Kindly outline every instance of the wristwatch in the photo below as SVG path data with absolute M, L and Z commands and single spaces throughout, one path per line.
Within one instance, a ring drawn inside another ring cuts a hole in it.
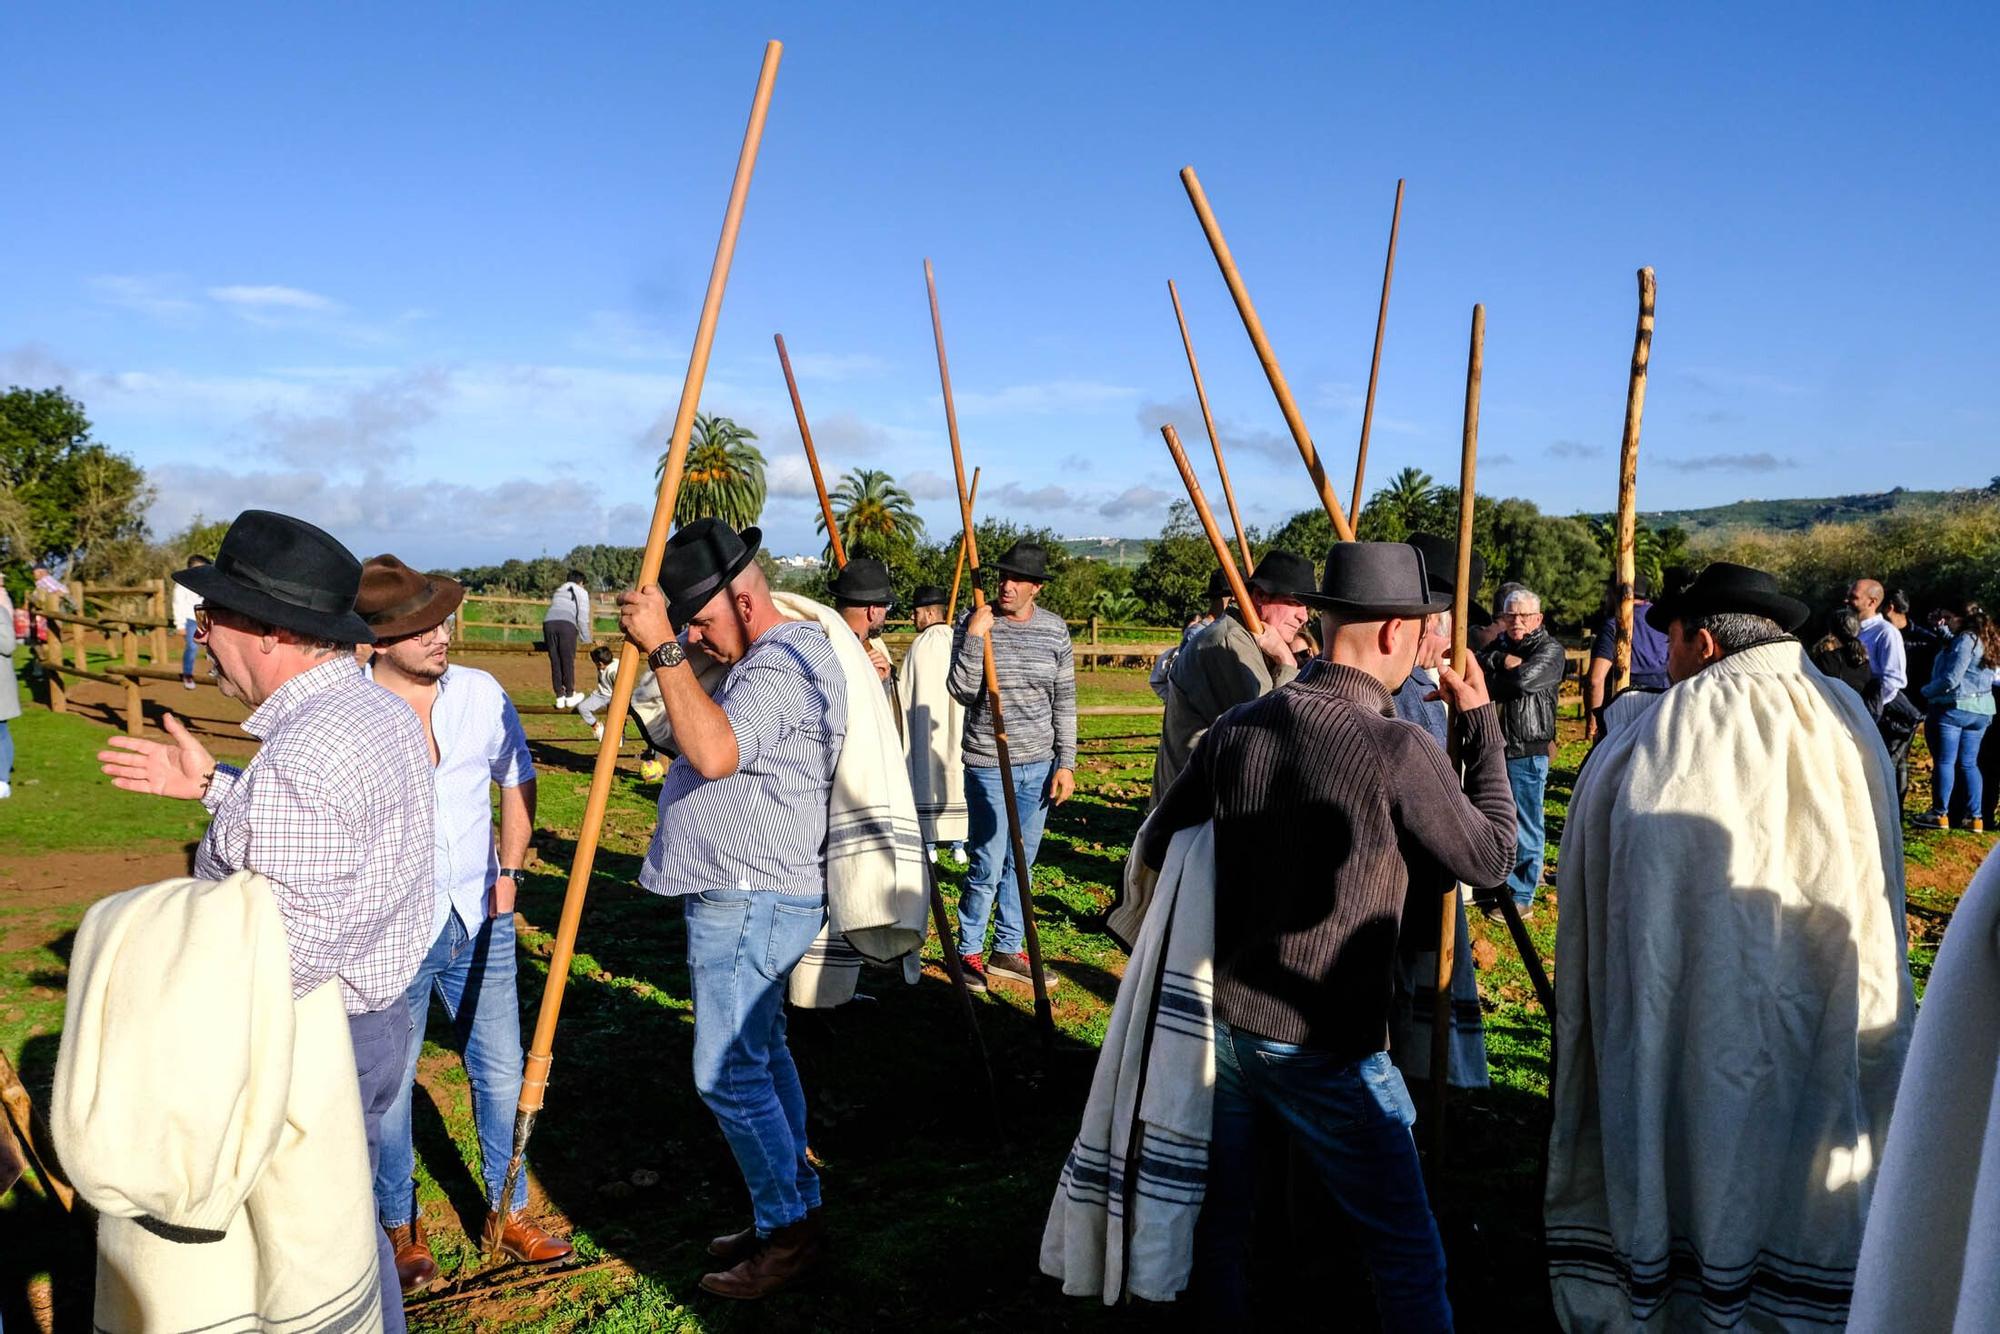
M 514 881 L 518 887 L 525 882 L 525 870 L 520 868 L 499 867 L 495 877 L 505 877 Z
M 657 646 L 647 657 L 649 667 L 656 671 L 662 670 L 685 662 L 687 657 L 686 651 L 677 639 L 670 639 Z

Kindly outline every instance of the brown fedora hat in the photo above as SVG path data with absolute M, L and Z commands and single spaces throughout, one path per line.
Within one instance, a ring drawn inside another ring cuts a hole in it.
M 459 607 L 466 591 L 459 582 L 440 575 L 427 575 L 414 570 L 392 554 L 371 557 L 363 564 L 359 591 L 353 607 L 374 631 L 377 642 L 420 633 L 439 625 Z

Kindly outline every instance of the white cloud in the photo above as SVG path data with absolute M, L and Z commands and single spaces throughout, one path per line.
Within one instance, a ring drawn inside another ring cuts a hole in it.
M 450 376 L 438 368 L 429 367 L 394 373 L 369 383 L 337 392 L 324 408 L 303 412 L 265 408 L 253 417 L 249 428 L 261 452 L 295 467 L 316 466 L 345 470 L 375 466 L 411 452 L 410 432 L 438 417 L 440 403 L 453 392 Z
M 809 467 L 802 451 L 783 454 L 774 460 L 767 458 L 765 473 L 767 492 L 772 497 L 817 498 Z
M 201 312 L 199 304 L 187 296 L 180 280 L 167 276 L 124 275 L 109 274 L 94 276 L 86 280 L 86 286 L 96 300 L 103 304 L 136 312 L 162 323 L 176 327 L 188 327 L 199 319 Z
M 1032 511 L 1065 510 L 1089 505 L 1087 500 L 1080 500 L 1065 488 L 1055 484 L 1048 484 L 1030 489 L 1017 482 L 1010 481 L 994 489 L 990 497 L 995 504 Z M 978 506 L 983 513 L 986 508 L 986 497 L 983 492 Z
M 207 288 L 207 294 L 212 300 L 237 310 L 248 318 L 273 312 L 327 313 L 341 309 L 340 304 L 323 295 L 295 287 L 279 285 L 227 285 Z
M 1659 460 L 1660 465 L 1670 470 L 1687 473 L 1710 471 L 1725 471 L 1749 473 L 1768 473 L 1797 467 L 1797 461 L 1790 457 L 1780 457 L 1767 452 L 1747 452 L 1743 453 L 1720 453 L 1680 458 L 1664 458 Z
M 1147 485 L 1137 485 L 1129 488 L 1099 506 L 1097 512 L 1107 518 L 1120 519 L 1136 515 L 1160 511 L 1172 497 L 1171 493 Z
M 956 483 L 954 479 L 932 470 L 921 469 L 910 473 L 901 479 L 901 483 L 914 499 L 920 500 L 957 499 Z
M 955 405 L 962 414 L 986 415 L 1008 413 L 1031 415 L 1086 410 L 1124 402 L 1137 397 L 1137 389 L 1089 381 L 1059 380 L 1013 386 L 990 392 L 969 391 L 955 393 Z
M 47 388 L 77 383 L 78 375 L 74 367 L 59 359 L 49 347 L 36 341 L 28 341 L 13 346 L 0 355 L 0 384 L 33 388 Z
M 596 310 L 587 317 L 584 328 L 572 336 L 570 341 L 577 350 L 589 354 L 623 360 L 645 361 L 668 365 L 685 358 L 683 346 L 663 331 L 640 317 L 624 311 Z

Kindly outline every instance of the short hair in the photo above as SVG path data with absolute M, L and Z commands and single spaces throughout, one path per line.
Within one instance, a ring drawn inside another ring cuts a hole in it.
M 1538 612 L 1542 610 L 1542 601 L 1539 595 L 1531 589 L 1519 584 L 1506 594 L 1497 611 L 1505 613 L 1514 603 L 1525 599 L 1534 603 L 1533 611 Z
M 199 553 L 188 555 L 185 567 L 189 569 L 210 565 L 212 563 L 209 557 Z
M 572 568 L 567 571 L 566 578 L 567 582 L 585 583 L 586 579 L 584 571 L 576 568 Z
M 1907 591 L 1899 587 L 1887 592 L 1883 605 L 1899 614 L 1907 617 L 1910 613 L 1911 605 Z
M 1786 636 L 1786 630 L 1772 619 L 1751 613 L 1719 612 L 1682 620 L 1684 637 L 1691 638 L 1700 630 L 1706 629 L 1714 638 L 1725 656 Z
M 600 666 L 605 666 L 610 664 L 614 656 L 608 647 L 599 645 L 592 648 L 589 656 L 592 661 Z

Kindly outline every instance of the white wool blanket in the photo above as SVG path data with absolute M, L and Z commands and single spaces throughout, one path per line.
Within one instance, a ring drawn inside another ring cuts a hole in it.
M 1964 1334 L 2000 1329 L 2000 1021 L 2000 856 L 1989 855 L 1953 915 L 1926 988 L 1903 1078 L 1904 1089 L 1882 1158 L 1860 1255 L 1849 1326 L 1854 1331 L 1949 1331 Z
M 947 690 L 952 657 L 953 630 L 949 624 L 933 625 L 917 635 L 901 663 L 896 689 L 904 718 L 905 751 L 916 810 L 924 841 L 934 844 L 963 842 L 968 826 L 962 755 L 964 708 Z
M 845 737 L 830 790 L 826 860 L 829 921 L 788 980 L 788 1000 L 804 1008 L 830 1008 L 853 998 L 863 960 L 889 964 L 917 952 L 926 937 L 929 908 L 926 861 L 895 712 L 865 647 L 835 610 L 795 594 L 773 592 L 774 603 L 787 616 L 816 623 L 827 633 L 844 674 L 848 718 Z
M 1107 1306 L 1126 1296 L 1169 1302 L 1185 1287 L 1191 1270 L 1194 1229 L 1205 1191 L 1215 1080 L 1213 1033 L 1214 874 L 1212 825 L 1205 823 L 1174 835 L 1119 986 L 1077 1136 L 1062 1170 L 1041 1241 L 1041 1271 L 1060 1280 L 1068 1296 L 1100 1295 Z
M 1580 775 L 1561 844 L 1557 952 L 1557 1068 L 1546 1197 L 1547 1245 L 1555 1310 L 1566 1329 L 1826 1329 L 1842 1325 L 1914 1011 L 1905 955 L 1903 856 L 1895 783 L 1888 756 L 1858 695 L 1812 669 L 1799 645 L 1787 640 L 1736 653 L 1652 699 L 1626 696 Z
M 115 895 L 90 908 L 75 938 L 50 1122 L 60 1157 L 80 1195 L 98 1212 L 95 1328 L 113 1334 L 141 1331 L 381 1331 L 374 1206 L 355 1067 L 341 997 L 331 982 L 294 1003 L 285 934 L 267 879 L 247 871 L 218 882 L 176 879 Z

